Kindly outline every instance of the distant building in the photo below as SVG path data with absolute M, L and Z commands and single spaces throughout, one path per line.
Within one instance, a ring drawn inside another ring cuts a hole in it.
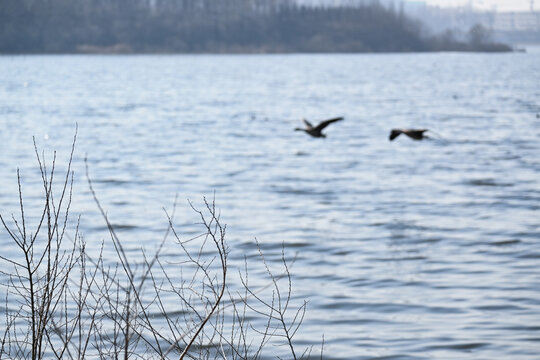
M 428 5 L 425 1 L 417 0 L 403 0 L 402 7 L 407 15 L 419 20 L 426 25 L 428 29 L 436 33 L 451 30 L 454 34 L 458 36 L 466 34 L 470 28 L 477 24 L 480 24 L 492 31 L 496 38 L 512 42 L 519 42 L 523 40 L 527 42 L 540 43 L 540 11 L 506 12 L 497 12 L 495 8 L 491 10 L 475 10 L 470 1 L 466 6 L 454 7 L 441 7 Z
M 525 31 L 540 32 L 540 12 L 505 12 L 503 13 L 496 13 L 494 17 L 493 30 L 498 31 Z
M 480 24 L 492 31 L 496 38 L 511 42 L 520 42 L 521 38 L 528 42 L 540 43 L 540 11 L 535 11 L 531 2 L 531 10 L 527 12 L 497 12 L 495 6 L 490 10 L 478 10 L 474 8 L 473 1 L 469 1 L 466 5 L 457 7 L 443 7 L 430 5 L 424 0 L 296 0 L 296 3 L 341 6 L 356 6 L 377 2 L 385 7 L 402 10 L 408 15 L 421 21 L 429 31 L 437 33 L 451 30 L 460 40 L 465 40 L 467 32 L 475 25 Z

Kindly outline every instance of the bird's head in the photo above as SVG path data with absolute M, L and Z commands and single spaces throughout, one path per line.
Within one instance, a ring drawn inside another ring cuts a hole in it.
M 392 129 L 390 134 L 389 136 L 389 140 L 391 141 L 393 140 L 402 133 L 402 131 L 398 129 Z

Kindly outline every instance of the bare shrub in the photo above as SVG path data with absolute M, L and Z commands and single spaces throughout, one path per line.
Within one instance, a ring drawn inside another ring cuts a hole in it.
M 229 249 L 225 239 L 226 227 L 222 224 L 214 201 L 204 200 L 204 210 L 199 210 L 189 203 L 200 219 L 201 234 L 189 239 L 182 239 L 174 225 L 175 202 L 172 213 L 165 212 L 167 229 L 155 253 L 150 255 L 141 249 L 139 261 L 128 255 L 120 238 L 102 206 L 94 189 L 86 162 L 86 175 L 90 191 L 108 229 L 109 237 L 97 254 L 87 252 L 84 239 L 79 232 L 79 217 L 74 229 L 68 230 L 73 187 L 73 173 L 71 169 L 76 140 L 75 134 L 66 172 L 59 183 L 56 178 L 56 151 L 53 157 L 51 169 L 47 167 L 44 154 L 40 155 L 34 140 L 34 146 L 43 186 L 43 200 L 39 218 L 32 228 L 26 213 L 20 174 L 17 170 L 19 214 L 8 219 L 0 215 L 1 221 L 18 256 L 0 256 L 3 294 L 5 299 L 5 321 L 1 334 L 0 359 L 30 359 L 57 358 L 82 359 L 87 357 L 109 359 L 157 358 L 164 359 L 261 359 L 266 348 L 279 344 L 287 346 L 287 359 L 310 358 L 311 348 L 298 352 L 293 341 L 305 315 L 306 301 L 295 309 L 291 308 L 292 281 L 284 249 L 281 255 L 283 271 L 278 277 L 271 271 L 258 243 L 260 259 L 269 277 L 269 285 L 255 290 L 248 283 L 248 263 L 239 275 L 240 283 L 233 287 L 229 283 Z M 178 251 L 173 260 L 166 260 L 163 254 L 167 241 L 175 241 Z M 115 249 L 116 261 L 105 261 L 102 250 L 109 242 Z M 248 320 L 257 318 L 264 325 L 258 329 Z M 284 289 L 279 285 L 282 279 L 287 282 Z M 264 291 L 271 291 L 269 297 L 263 297 Z

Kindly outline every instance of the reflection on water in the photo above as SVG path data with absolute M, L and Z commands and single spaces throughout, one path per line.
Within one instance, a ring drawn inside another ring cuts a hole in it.
M 85 184 L 83 159 L 87 153 L 94 186 L 115 228 L 131 249 L 156 247 L 168 223 L 162 208 L 171 208 L 174 195 L 200 204 L 203 195 L 215 197 L 228 231 L 232 263 L 241 269 L 244 257 L 257 262 L 256 237 L 270 262 L 279 263 L 282 242 L 290 259 L 297 256 L 292 269 L 296 300 L 309 299 L 308 312 L 298 338 L 299 344 L 319 344 L 323 332 L 327 359 L 373 358 L 428 359 L 512 358 L 535 359 L 539 354 L 538 321 L 540 317 L 539 258 L 540 142 L 539 97 L 540 62 L 537 54 L 414 54 L 400 55 L 138 56 L 45 56 L 0 58 L 0 170 L 2 214 L 17 211 L 15 168 L 21 167 L 28 204 L 39 201 L 39 188 L 31 137 L 35 135 L 39 148 L 59 150 L 59 167 L 67 155 L 76 122 L 80 128 L 75 163 L 76 178 L 73 213 L 82 213 L 82 230 L 90 248 L 96 251 L 108 234 Z M 294 131 L 304 117 L 316 121 L 342 115 L 346 119 L 325 129 L 328 139 L 314 139 Z M 418 143 L 402 136 L 390 143 L 387 134 L 393 128 L 420 127 L 435 130 L 439 136 Z M 186 238 L 195 235 L 197 218 L 183 200 L 177 208 L 177 227 Z M 264 284 L 264 272 L 251 274 L 253 284 Z M 5 249 L 7 240 L 3 234 L 0 238 Z

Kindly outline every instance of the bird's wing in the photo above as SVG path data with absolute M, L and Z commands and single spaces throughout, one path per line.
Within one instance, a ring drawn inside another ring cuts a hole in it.
M 424 132 L 428 131 L 428 129 L 407 129 L 407 130 L 403 132 L 407 133 L 421 135 L 423 135 Z
M 313 125 L 307 120 L 303 118 L 304 119 L 302 119 L 304 123 L 306 126 L 307 127 L 309 128 L 313 128 Z
M 343 120 L 343 117 L 336 117 L 338 118 L 334 118 L 323 121 L 318 124 L 315 128 L 315 129 L 320 131 L 330 124 L 337 121 Z
M 391 141 L 393 140 L 397 137 L 402 133 L 402 130 L 398 129 L 392 129 L 390 134 L 389 136 L 389 140 Z

